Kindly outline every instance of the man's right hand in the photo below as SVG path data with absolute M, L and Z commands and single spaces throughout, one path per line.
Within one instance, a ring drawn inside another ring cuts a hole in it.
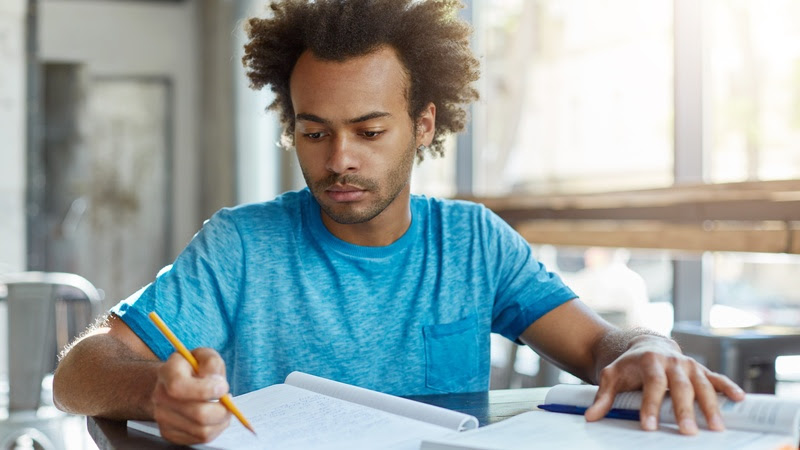
M 208 348 L 199 348 L 192 351 L 199 364 L 198 373 L 195 373 L 190 363 L 178 353 L 173 353 L 165 363 L 159 367 L 156 385 L 152 395 L 154 420 L 158 423 L 161 434 L 164 438 L 178 444 L 196 444 L 210 441 L 220 434 L 229 424 L 231 415 L 220 402 L 215 401 L 227 393 L 229 389 L 225 376 L 225 363 L 217 352 Z
M 105 323 L 78 339 L 59 363 L 53 380 L 54 400 L 59 408 L 69 413 L 103 417 L 116 420 L 156 420 L 165 439 L 181 444 L 193 444 L 210 441 L 226 428 L 231 416 L 221 403 L 214 401 L 228 392 L 225 364 L 217 352 L 207 348 L 198 348 L 192 352 L 198 362 L 198 373 L 195 373 L 190 363 L 176 353 L 163 363 L 140 338 L 119 318 L 112 314 Z

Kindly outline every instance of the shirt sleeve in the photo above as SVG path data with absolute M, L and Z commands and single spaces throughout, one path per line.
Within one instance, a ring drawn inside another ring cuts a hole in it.
M 112 308 L 110 312 L 120 317 L 150 348 L 163 361 L 175 350 L 148 317 L 149 312 L 155 311 L 190 350 L 199 347 L 211 347 L 222 354 L 229 344 L 231 329 L 240 295 L 244 268 L 243 244 L 230 210 L 223 209 L 207 221 L 171 266 L 163 268 L 154 281 Z
M 558 306 L 577 297 L 573 291 L 565 285 L 557 274 L 548 271 L 545 266 L 534 258 L 530 244 L 518 233 L 494 213 L 484 208 L 485 216 L 487 255 L 490 272 L 496 284 L 496 293 L 493 309 L 492 332 L 498 333 L 519 344 L 518 338 L 531 324 Z

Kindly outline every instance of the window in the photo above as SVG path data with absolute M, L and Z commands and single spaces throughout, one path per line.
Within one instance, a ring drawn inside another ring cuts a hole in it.
M 476 195 L 501 195 L 511 193 L 562 193 L 607 191 L 670 186 L 673 182 L 673 54 L 672 1 L 661 0 L 645 2 L 626 0 L 598 2 L 591 0 L 475 0 L 475 46 L 482 63 L 481 98 L 473 115 L 474 181 L 473 190 Z M 584 301 L 610 320 L 621 325 L 643 325 L 668 333 L 672 326 L 672 267 L 667 252 L 552 247 L 544 245 L 534 247 L 537 257 L 551 270 L 559 273 Z M 533 353 L 520 348 L 517 358 L 516 372 L 531 376 L 540 368 Z M 618 275 L 624 278 L 617 284 L 597 281 Z M 502 356 L 504 346 L 496 341 L 493 352 Z
M 792 0 L 709 0 L 699 4 L 689 0 L 661 0 L 645 2 L 630 0 L 473 0 L 476 50 L 482 61 L 481 99 L 473 116 L 474 194 L 484 196 L 524 193 L 542 194 L 617 191 L 670 186 L 677 180 L 695 180 L 711 183 L 800 179 L 800 27 L 800 3 Z M 800 255 L 715 252 L 704 256 L 703 282 L 712 286 L 711 326 L 779 325 L 796 327 L 800 320 L 800 297 L 791 283 L 800 275 Z M 676 294 L 671 288 L 673 278 L 668 253 L 631 251 L 628 267 L 646 280 L 651 303 L 669 303 Z M 537 247 L 542 259 L 551 258 L 550 266 L 580 287 L 576 274 L 586 270 L 587 249 Z M 797 357 L 779 360 L 778 381 L 799 383 Z M 674 135 L 689 136 L 688 142 L 674 140 Z M 682 91 L 673 92 L 676 80 Z
M 709 123 L 706 131 L 710 182 L 746 181 L 800 178 L 800 29 L 797 25 L 800 20 L 800 3 L 792 0 L 772 0 L 767 2 L 750 0 L 714 0 L 707 3 L 704 13 L 704 39 L 707 51 L 704 85 L 709 106 L 707 117 Z
M 672 182 L 672 2 L 625 0 L 599 2 L 588 0 L 486 0 L 478 2 L 476 39 L 483 66 L 482 96 L 475 122 L 475 194 L 492 195 L 518 191 L 538 193 L 613 190 L 669 186 Z
M 704 72 L 704 88 L 709 107 L 705 132 L 708 160 L 707 174 L 710 182 L 749 181 L 800 178 L 800 31 L 796 25 L 800 19 L 800 3 L 789 0 L 762 2 L 751 0 L 715 0 L 708 2 L 704 11 L 704 39 L 707 56 Z M 791 285 L 800 273 L 800 255 L 715 253 L 713 260 L 714 309 L 725 312 L 727 324 L 759 324 L 796 326 L 800 321 L 800 296 Z
M 797 280 L 800 275 L 800 255 L 728 253 L 720 252 L 714 254 L 713 264 L 714 288 L 714 301 L 717 314 L 711 314 L 711 326 L 749 326 L 764 325 L 787 326 L 793 327 L 800 323 L 800 293 L 797 289 Z
M 456 163 L 456 153 L 455 138 L 451 136 L 445 140 L 444 153 L 442 157 L 434 157 L 426 152 L 425 158 L 421 163 L 415 164 L 412 174 L 411 187 L 411 191 L 416 194 L 423 194 L 431 196 L 444 197 L 453 197 L 456 193 L 456 183 L 455 179 Z

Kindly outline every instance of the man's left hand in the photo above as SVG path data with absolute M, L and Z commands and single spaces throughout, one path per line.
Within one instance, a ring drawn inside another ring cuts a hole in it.
M 640 412 L 641 427 L 645 430 L 655 430 L 658 424 L 660 407 L 667 391 L 672 399 L 677 423 L 682 434 L 692 435 L 698 432 L 694 406 L 695 400 L 706 419 L 709 429 L 719 431 L 725 429 L 717 401 L 717 392 L 721 392 L 736 401 L 744 400 L 745 393 L 726 376 L 711 371 L 693 359 L 681 353 L 674 341 L 659 336 L 643 335 L 634 338 L 628 350 L 600 371 L 599 387 L 594 403 L 584 414 L 588 421 L 595 421 L 604 417 L 610 410 L 617 393 L 641 389 L 643 396 Z

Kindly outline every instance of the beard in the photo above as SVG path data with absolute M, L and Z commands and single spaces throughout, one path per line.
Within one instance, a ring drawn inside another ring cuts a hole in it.
M 378 181 L 355 174 L 337 174 L 333 173 L 320 180 L 312 180 L 306 170 L 301 163 L 301 170 L 305 181 L 324 213 L 339 224 L 356 224 L 368 222 L 377 216 L 389 206 L 409 183 L 411 171 L 416 153 L 413 136 L 401 158 L 388 172 L 384 186 Z M 326 189 L 337 184 L 347 184 L 356 186 L 368 192 L 372 198 L 367 205 L 360 206 L 349 203 L 340 204 L 333 202 L 329 202 L 325 195 Z

